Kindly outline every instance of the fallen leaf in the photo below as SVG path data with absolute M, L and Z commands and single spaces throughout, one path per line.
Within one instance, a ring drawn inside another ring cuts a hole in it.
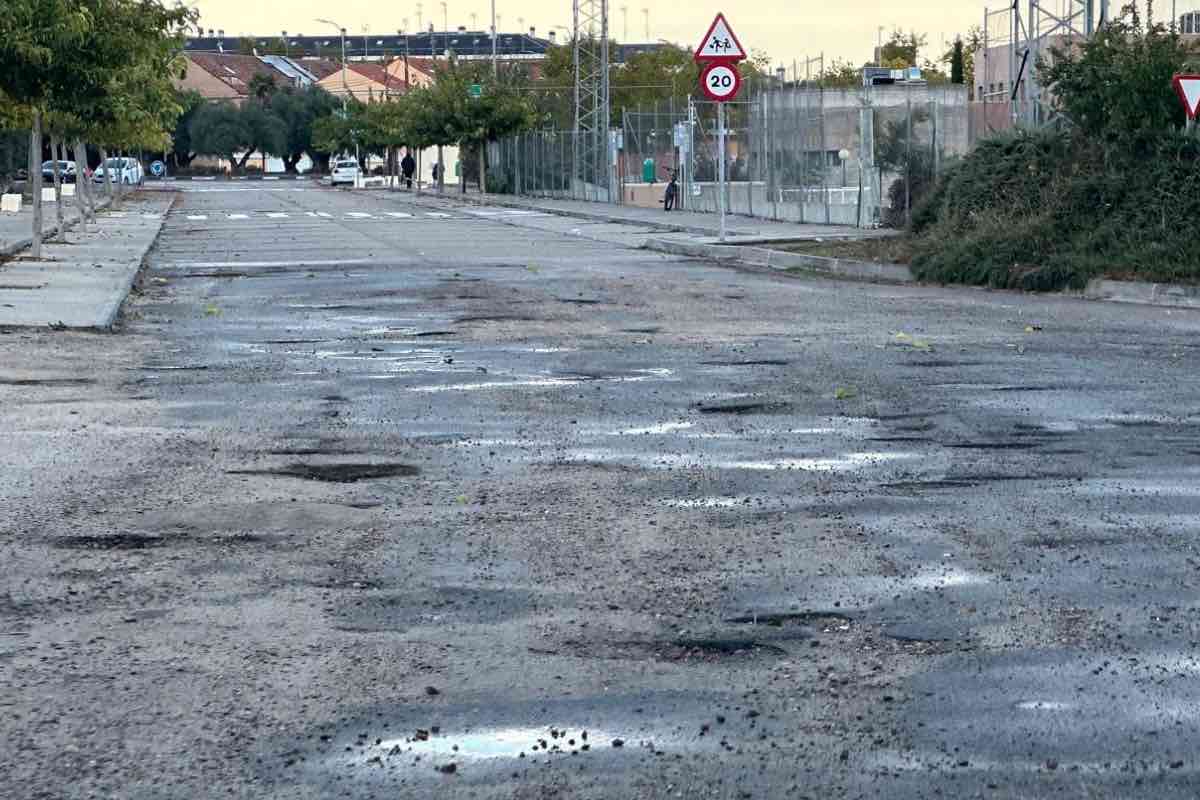
M 856 388 L 850 387 L 837 387 L 835 390 L 834 396 L 836 400 L 842 400 L 851 399 L 857 396 L 858 393 Z

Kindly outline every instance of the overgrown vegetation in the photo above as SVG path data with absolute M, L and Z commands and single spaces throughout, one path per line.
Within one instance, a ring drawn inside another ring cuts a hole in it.
M 1172 75 L 1186 70 L 1194 56 L 1176 34 L 1162 26 L 1143 21 L 1132 5 L 1090 40 L 1074 49 L 1055 51 L 1053 63 L 1043 65 L 1042 80 L 1051 87 L 1060 123 L 1039 130 L 1010 132 L 984 141 L 944 175 L 931 195 L 913 212 L 914 272 L 922 280 L 1042 290 L 1083 287 L 1090 278 L 1103 275 L 1161 281 L 1192 282 L 1200 281 L 1200 258 L 1191 224 L 1200 214 L 1200 140 L 1184 129 L 1185 115 L 1172 87 Z

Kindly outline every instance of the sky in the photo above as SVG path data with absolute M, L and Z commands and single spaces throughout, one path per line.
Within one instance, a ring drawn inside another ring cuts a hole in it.
M 861 64 L 871 59 L 879 26 L 884 26 L 884 38 L 894 28 L 927 34 L 929 45 L 921 56 L 936 59 L 945 49 L 941 44 L 982 21 L 984 5 L 976 0 L 910 0 L 899 2 L 854 0 L 799 3 L 794 0 L 757 0 L 740 4 L 693 0 L 685 3 L 644 0 L 610 0 L 610 34 L 619 41 L 647 41 L 644 8 L 649 8 L 649 41 L 661 39 L 694 48 L 717 12 L 723 11 L 742 44 L 752 51 L 766 51 L 775 65 L 799 61 L 824 54 L 828 62 L 840 57 Z M 332 19 L 352 33 L 361 35 L 364 25 L 375 34 L 395 33 L 408 18 L 408 30 L 418 29 L 418 3 L 383 3 L 376 0 L 265 0 L 248 4 L 242 0 L 195 0 L 188 3 L 200 11 L 203 28 L 224 29 L 227 36 L 277 34 L 286 29 L 290 34 L 317 35 L 333 30 L 314 21 L 318 16 Z M 502 34 L 532 26 L 544 37 L 554 25 L 570 26 L 572 5 L 568 0 L 496 0 Z M 460 25 L 471 27 L 471 13 L 477 14 L 477 30 L 488 28 L 491 4 L 486 0 L 447 0 L 446 14 L 451 30 Z M 424 28 L 432 21 L 438 30 L 443 30 L 443 9 L 440 0 L 423 0 Z

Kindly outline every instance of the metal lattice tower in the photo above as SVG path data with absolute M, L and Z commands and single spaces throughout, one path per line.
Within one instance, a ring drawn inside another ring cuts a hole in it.
M 1007 95 L 1004 99 L 1010 104 L 1013 121 L 1035 126 L 1051 121 L 1054 116 L 1044 87 L 1039 80 L 1037 65 L 1040 59 L 1050 58 L 1050 49 L 1089 38 L 1108 20 L 1109 0 L 1012 0 L 1010 7 L 997 10 L 985 10 L 984 27 L 985 81 L 996 73 L 987 63 L 992 41 L 1007 45 Z
M 608 0 L 573 0 L 574 39 L 573 44 L 575 83 L 574 88 L 575 111 L 572 179 L 583 181 L 585 195 L 606 193 L 610 191 L 608 149 L 610 109 L 609 98 L 609 35 Z

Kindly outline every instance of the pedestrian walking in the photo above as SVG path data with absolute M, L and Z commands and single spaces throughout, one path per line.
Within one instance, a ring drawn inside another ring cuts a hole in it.
M 412 155 L 411 150 L 406 149 L 406 153 L 401 163 L 401 168 L 406 184 L 406 188 L 412 189 L 413 185 L 413 176 L 416 169 L 416 162 Z
M 669 212 L 676 207 L 678 200 L 678 187 L 676 173 L 673 169 L 670 173 L 669 183 L 666 188 L 664 196 L 664 210 Z

